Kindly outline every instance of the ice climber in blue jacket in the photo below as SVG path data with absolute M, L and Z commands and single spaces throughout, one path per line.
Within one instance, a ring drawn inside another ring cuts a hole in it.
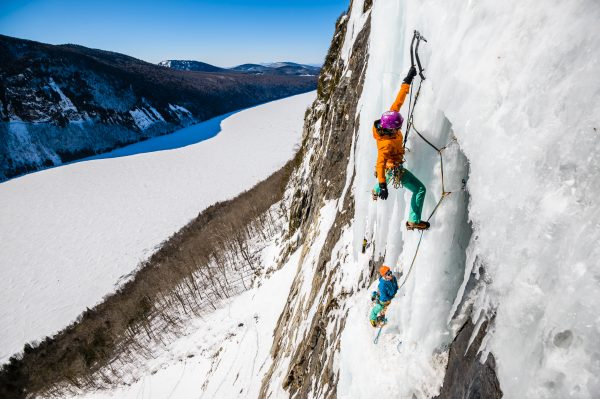
M 386 322 L 385 314 L 388 306 L 398 291 L 398 283 L 396 277 L 394 277 L 389 267 L 384 265 L 379 270 L 381 276 L 379 280 L 378 292 L 374 292 L 372 298 L 375 305 L 372 309 L 370 315 L 370 322 L 373 327 L 378 327 L 383 326 Z

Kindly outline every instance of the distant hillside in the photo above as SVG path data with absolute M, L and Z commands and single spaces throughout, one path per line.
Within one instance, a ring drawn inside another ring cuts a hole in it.
M 213 72 L 226 72 L 230 70 L 218 67 L 205 63 L 197 61 L 183 60 L 168 60 L 157 63 L 158 65 L 175 69 L 180 70 L 192 71 Z
M 309 76 L 318 76 L 320 72 L 320 67 L 318 67 L 290 62 L 275 62 L 277 63 L 259 64 L 243 64 L 230 69 L 234 70 L 257 74 L 286 75 Z
M 258 75 L 231 71 L 182 71 L 152 64 L 122 54 L 74 45 L 51 45 L 0 35 L 0 181 L 32 171 L 103 152 L 151 137 L 168 133 L 185 126 L 231 111 L 316 89 L 316 77 L 275 74 Z
M 232 70 L 242 72 L 247 72 L 251 73 L 262 74 L 271 71 L 272 73 L 273 69 L 273 68 L 266 66 L 258 64 L 253 64 L 249 63 L 251 64 L 245 64 L 239 65 L 235 67 L 229 68 Z
M 309 76 L 318 76 L 320 72 L 320 68 L 312 66 L 304 65 L 283 65 L 275 68 L 278 74 L 288 75 Z
M 255 64 L 249 63 L 240 65 L 230 68 L 220 68 L 212 65 L 197 61 L 185 60 L 167 60 L 159 63 L 159 65 L 168 67 L 179 70 L 192 71 L 221 72 L 238 72 L 259 75 L 277 75 L 300 76 L 318 76 L 320 72 L 320 67 L 290 62 L 281 62 L 262 64 Z

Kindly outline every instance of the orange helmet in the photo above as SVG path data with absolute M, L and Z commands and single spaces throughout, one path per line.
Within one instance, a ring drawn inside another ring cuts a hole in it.
M 385 276 L 390 270 L 391 269 L 387 266 L 384 265 L 380 267 L 379 271 L 381 276 Z

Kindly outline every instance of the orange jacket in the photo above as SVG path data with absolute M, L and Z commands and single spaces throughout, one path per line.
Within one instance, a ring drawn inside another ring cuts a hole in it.
M 401 130 L 393 135 L 380 135 L 378 130 L 379 128 L 379 120 L 374 122 L 373 131 L 373 136 L 377 143 L 378 154 L 376 164 L 376 170 L 378 182 L 385 183 L 385 169 L 393 167 L 404 162 L 403 156 L 405 151 L 403 144 L 403 136 Z M 389 110 L 398 112 L 403 104 L 410 89 L 410 84 L 403 83 L 397 96 L 394 102 Z

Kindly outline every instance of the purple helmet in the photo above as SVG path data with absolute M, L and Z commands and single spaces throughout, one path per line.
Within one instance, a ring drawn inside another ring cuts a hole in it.
M 382 114 L 380 121 L 380 125 L 382 129 L 399 129 L 402 125 L 404 120 L 402 116 L 399 112 L 393 111 L 387 111 Z

